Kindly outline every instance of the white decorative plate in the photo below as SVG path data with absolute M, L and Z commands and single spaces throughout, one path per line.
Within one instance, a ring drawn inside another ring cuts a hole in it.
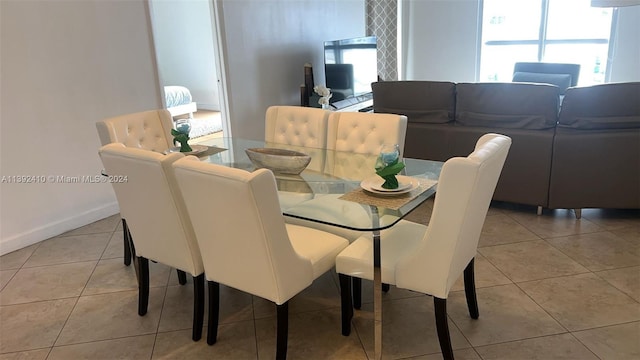
M 417 188 L 420 184 L 418 180 L 414 178 L 408 176 L 398 175 L 396 176 L 399 183 L 399 187 L 395 189 L 388 189 L 382 188 L 382 184 L 384 183 L 384 179 L 376 175 L 376 176 L 368 178 L 362 181 L 360 185 L 362 189 L 366 191 L 377 195 L 390 196 L 398 195 L 407 193 Z
M 193 151 L 189 152 L 183 152 L 183 154 L 188 155 L 195 155 L 199 154 L 208 150 L 208 146 L 202 145 L 190 145 Z M 180 152 L 180 148 L 178 145 L 177 147 L 173 147 L 164 152 L 167 154 L 169 153 Z

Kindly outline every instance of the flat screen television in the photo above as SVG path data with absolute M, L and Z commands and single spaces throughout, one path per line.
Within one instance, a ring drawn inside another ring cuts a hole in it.
M 324 42 L 325 77 L 326 85 L 331 91 L 333 95 L 329 103 L 334 103 L 346 99 L 355 99 L 362 97 L 361 102 L 371 98 L 371 83 L 378 81 L 377 64 L 377 40 L 375 36 L 368 37 L 362 37 L 330 41 Z

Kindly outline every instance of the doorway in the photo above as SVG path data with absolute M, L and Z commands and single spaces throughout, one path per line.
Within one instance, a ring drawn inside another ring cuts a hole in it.
M 175 118 L 192 117 L 192 138 L 196 138 L 221 133 L 228 133 L 228 125 L 226 119 L 224 105 L 224 91 L 220 77 L 222 67 L 219 63 L 218 38 L 213 6 L 213 1 L 207 0 L 185 1 L 150 0 L 149 7 L 158 71 L 158 76 L 165 108 L 169 108 Z M 178 87 L 186 89 L 186 95 L 183 90 L 176 99 L 168 87 Z M 185 106 L 194 111 L 174 112 L 175 107 Z

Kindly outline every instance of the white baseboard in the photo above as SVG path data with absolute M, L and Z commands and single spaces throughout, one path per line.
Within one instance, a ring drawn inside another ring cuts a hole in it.
M 118 202 L 114 202 L 92 209 L 90 209 L 74 216 L 43 225 L 25 232 L 11 236 L 5 239 L 0 240 L 0 256 L 39 242 L 102 219 L 115 214 L 119 212 Z

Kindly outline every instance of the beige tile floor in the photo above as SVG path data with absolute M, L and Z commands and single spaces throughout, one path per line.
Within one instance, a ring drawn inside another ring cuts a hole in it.
M 469 319 L 461 280 L 456 284 L 448 300 L 450 330 L 456 359 L 640 359 L 640 211 L 583 210 L 583 219 L 576 220 L 572 212 L 565 210 L 547 210 L 539 217 L 533 208 L 494 203 L 488 214 L 478 250 L 476 270 L 480 319 Z M 122 234 L 118 215 L 108 218 L 1 257 L 0 262 L 0 359 L 273 359 L 275 351 L 275 308 L 270 302 L 223 286 L 218 344 L 208 347 L 205 340 L 194 342 L 190 338 L 192 285 L 179 286 L 175 272 L 163 265 L 152 264 L 149 312 L 144 318 L 137 315 L 137 289 L 134 269 L 122 264 Z M 365 359 L 372 357 L 373 338 L 371 283 L 364 283 L 363 309 L 355 314 L 351 337 L 340 336 L 339 292 L 335 273 L 328 273 L 291 301 L 288 359 Z M 383 358 L 388 359 L 441 359 L 434 323 L 433 303 L 430 297 L 393 287 L 384 295 Z M 410 220 L 426 223 L 431 211 L 430 202 L 410 214 Z

